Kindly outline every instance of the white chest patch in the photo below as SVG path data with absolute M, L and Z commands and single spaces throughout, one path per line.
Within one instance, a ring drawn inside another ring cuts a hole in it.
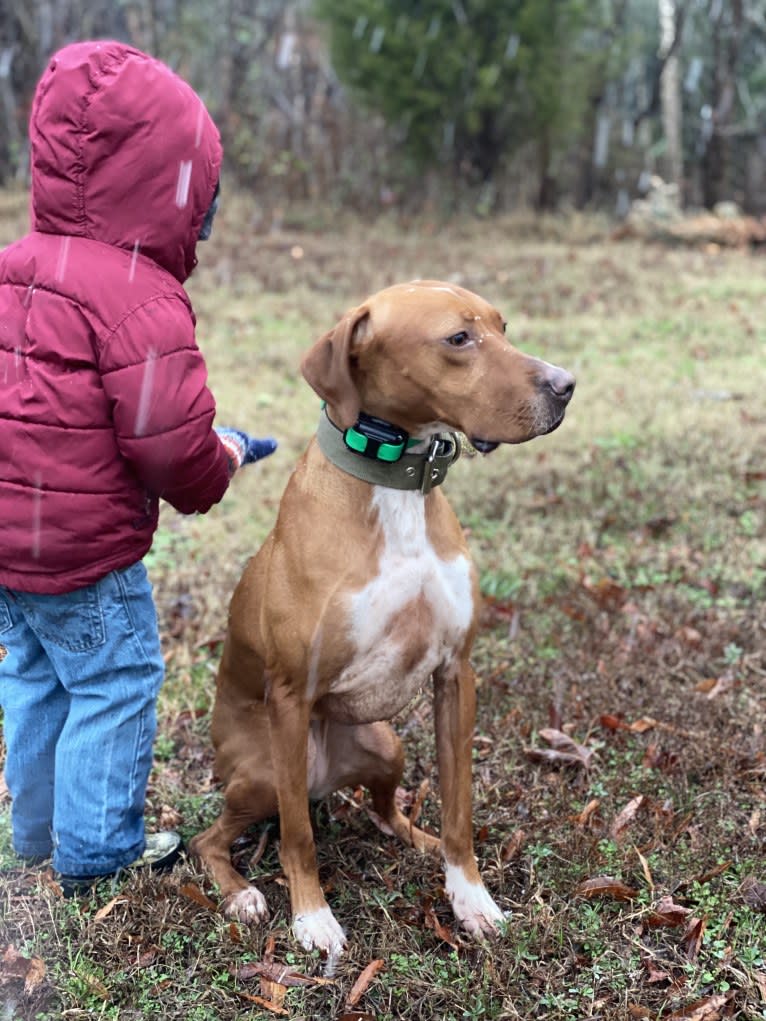
M 376 486 L 372 500 L 384 537 L 376 576 L 361 590 L 349 596 L 350 639 L 356 654 L 332 685 L 330 699 L 334 716 L 346 716 L 349 722 L 367 722 L 391 718 L 410 701 L 438 666 L 446 666 L 454 660 L 473 618 L 471 561 L 462 555 L 447 561 L 437 556 L 427 537 L 424 498 L 420 493 L 398 491 Z

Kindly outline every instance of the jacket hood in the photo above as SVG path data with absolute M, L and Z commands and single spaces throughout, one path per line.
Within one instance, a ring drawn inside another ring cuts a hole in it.
M 112 41 L 79 42 L 62 48 L 51 58 L 35 92 L 30 123 L 32 228 L 40 232 L 86 237 L 146 255 L 183 282 L 196 266 L 195 248 L 204 217 L 212 201 L 220 173 L 222 150 L 218 131 L 199 97 L 191 87 L 161 62 L 125 44 Z

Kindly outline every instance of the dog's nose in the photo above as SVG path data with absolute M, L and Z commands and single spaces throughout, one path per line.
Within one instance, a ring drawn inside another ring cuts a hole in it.
M 574 376 L 565 370 L 555 367 L 551 367 L 551 370 L 546 377 L 544 385 L 559 399 L 565 403 L 568 403 L 573 395 L 576 383 Z

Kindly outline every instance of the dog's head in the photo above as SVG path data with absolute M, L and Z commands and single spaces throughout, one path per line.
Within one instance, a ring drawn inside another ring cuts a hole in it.
M 341 429 L 353 426 L 361 410 L 402 427 L 415 437 L 446 428 L 462 431 L 479 451 L 487 453 L 502 443 L 521 443 L 559 427 L 576 383 L 569 372 L 516 350 L 504 337 L 505 325 L 498 311 L 478 295 L 456 285 L 437 281 L 420 280 L 383 289 L 344 316 L 335 328 L 319 339 L 305 355 L 300 368 L 309 384 L 327 403 L 329 416 Z

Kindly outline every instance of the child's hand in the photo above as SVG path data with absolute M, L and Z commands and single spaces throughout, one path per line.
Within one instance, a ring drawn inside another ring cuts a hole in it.
M 255 438 L 242 431 L 230 428 L 220 428 L 216 427 L 215 431 L 225 448 L 229 457 L 230 473 L 233 474 L 240 467 L 257 461 L 272 454 L 277 449 L 277 441 L 272 438 Z

